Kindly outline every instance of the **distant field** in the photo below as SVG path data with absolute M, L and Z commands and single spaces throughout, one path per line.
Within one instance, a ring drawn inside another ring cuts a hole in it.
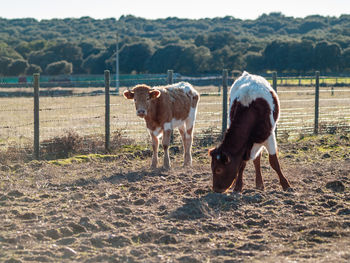
M 277 85 L 281 86 L 285 85 L 292 86 L 304 86 L 315 85 L 315 79 L 314 75 L 309 77 L 277 77 Z M 346 86 L 350 85 L 350 78 L 348 77 L 323 77 L 321 75 L 319 81 L 321 85 L 325 85 L 328 86 L 333 85 Z M 267 78 L 270 83 L 272 83 L 272 78 Z
M 70 129 L 82 135 L 97 134 L 104 134 L 104 99 L 103 90 L 98 88 L 54 89 L 49 91 L 69 91 L 68 96 L 52 97 L 40 97 L 40 137 L 42 141 L 64 134 Z M 277 87 L 281 103 L 281 118 L 278 127 L 278 136 L 292 136 L 296 134 L 312 132 L 314 123 L 314 87 Z M 0 102 L 0 140 L 2 147 L 12 143 L 21 146 L 28 143 L 32 144 L 33 132 L 33 99 L 29 97 L 1 97 Z M 324 129 L 327 125 L 336 128 L 350 125 L 350 87 L 320 87 L 320 124 Z M 149 139 L 143 120 L 136 116 L 133 102 L 125 100 L 122 96 L 111 95 L 111 132 L 121 129 L 126 136 L 144 142 Z M 206 86 L 204 87 L 195 87 L 201 94 L 196 123 L 195 135 L 200 136 L 205 132 L 220 132 L 222 119 L 222 97 L 218 94 L 219 88 L 215 86 Z M 15 92 L 28 92 L 28 89 L 19 89 Z

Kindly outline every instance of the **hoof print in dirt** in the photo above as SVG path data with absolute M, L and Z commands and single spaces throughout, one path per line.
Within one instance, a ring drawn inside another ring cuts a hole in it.
M 247 243 L 237 249 L 242 250 L 246 250 L 250 251 L 255 250 L 261 250 L 259 251 L 265 250 L 265 246 L 261 244 L 251 243 Z
M 117 235 L 119 236 L 111 236 L 107 241 L 111 246 L 117 248 L 121 248 L 126 246 L 131 245 L 131 240 L 126 237 L 122 235 Z
M 177 261 L 183 263 L 198 263 L 203 262 L 191 256 L 183 256 L 178 258 L 177 257 Z
M 53 239 L 55 239 L 55 240 L 60 238 L 60 234 L 58 230 L 54 229 L 50 229 L 46 231 L 45 235 Z
M 25 195 L 21 192 L 17 190 L 15 190 L 10 192 L 6 195 L 17 198 L 20 197 L 24 196 Z
M 350 215 L 350 209 L 348 208 L 343 208 L 345 209 L 340 209 L 337 214 L 340 215 Z
M 156 242 L 156 243 L 161 244 L 176 244 L 178 242 L 176 238 L 177 237 L 174 237 L 170 235 L 163 235 L 163 236 L 159 238 Z
M 73 234 L 78 234 L 84 232 L 86 232 L 86 228 L 84 226 L 71 222 L 73 223 L 69 223 L 68 225 L 72 230 L 75 233 Z
M 244 202 L 249 203 L 260 203 L 264 200 L 264 196 L 262 194 L 258 193 L 254 194 L 248 195 L 243 195 L 243 197 L 242 198 Z
M 93 246 L 97 248 L 102 248 L 106 246 L 107 245 L 103 242 L 104 241 L 98 238 L 92 238 L 90 241 L 92 246 Z
M 65 246 L 69 245 L 74 244 L 72 243 L 76 242 L 77 239 L 75 238 L 63 238 L 59 240 L 56 242 L 56 244 L 61 245 L 67 245 Z
M 325 187 L 328 189 L 329 189 L 335 192 L 344 192 L 345 190 L 345 186 L 343 182 L 341 181 L 330 181 L 332 182 L 328 182 Z
M 37 219 L 37 215 L 35 213 L 29 212 L 27 212 L 22 214 L 20 213 L 16 216 L 20 219 L 25 220 L 35 220 Z
M 334 231 L 327 231 L 315 230 L 311 230 L 307 235 L 307 240 L 311 241 L 312 242 L 319 243 L 323 243 L 330 242 L 326 239 L 331 238 L 335 238 L 339 236 L 339 233 L 338 233 Z
M 294 211 L 297 213 L 302 213 L 309 210 L 309 207 L 307 205 L 301 204 L 297 204 L 293 206 Z

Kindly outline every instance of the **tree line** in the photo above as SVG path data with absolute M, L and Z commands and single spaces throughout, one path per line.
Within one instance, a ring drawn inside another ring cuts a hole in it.
M 323 74 L 350 73 L 350 14 L 337 17 L 310 16 L 303 18 L 287 17 L 280 13 L 262 14 L 256 20 L 243 20 L 228 16 L 223 18 L 189 19 L 169 18 L 152 20 L 131 16 L 123 16 L 118 19 L 94 19 L 89 17 L 45 20 L 38 21 L 30 18 L 22 19 L 0 19 L 0 75 L 5 76 L 31 75 L 36 72 L 50 75 L 65 74 L 102 74 L 106 68 L 115 73 L 116 41 L 116 32 L 118 32 L 120 40 L 119 46 L 120 72 L 125 74 L 136 73 L 163 73 L 169 69 L 189 75 L 221 72 L 222 68 L 241 70 L 245 69 L 258 74 L 273 70 L 281 74 L 307 74 L 317 69 Z

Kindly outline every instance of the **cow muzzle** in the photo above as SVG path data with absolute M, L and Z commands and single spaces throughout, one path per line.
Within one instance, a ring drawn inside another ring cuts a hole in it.
M 137 110 L 136 114 L 137 114 L 138 117 L 144 118 L 145 117 L 147 112 L 145 111 L 147 110 Z

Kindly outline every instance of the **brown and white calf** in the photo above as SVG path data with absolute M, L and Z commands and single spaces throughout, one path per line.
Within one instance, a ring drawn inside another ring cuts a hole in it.
M 156 87 L 152 88 L 144 84 L 138 85 L 131 89 L 124 92 L 124 96 L 128 99 L 134 99 L 137 116 L 145 119 L 147 127 L 152 138 L 153 155 L 151 168 L 156 168 L 158 161 L 159 138 L 163 136 L 162 142 L 164 151 L 164 160 L 163 167 L 167 169 L 170 168 L 169 152 L 169 148 L 171 133 L 173 129 L 178 128 L 183 142 L 184 152 L 184 166 L 192 166 L 192 161 L 191 150 L 193 138 L 193 132 L 199 98 L 199 94 L 187 81 L 178 83 L 162 87 Z
M 209 151 L 211 158 L 211 165 L 213 176 L 213 190 L 217 192 L 224 192 L 230 188 L 236 179 L 234 191 L 242 191 L 243 183 L 243 171 L 248 160 L 253 160 L 256 173 L 256 188 L 263 190 L 264 185 L 261 173 L 260 164 L 261 152 L 263 148 L 267 149 L 269 156 L 269 162 L 271 166 L 278 174 L 281 186 L 285 190 L 291 186 L 283 174 L 280 167 L 277 155 L 277 145 L 274 132 L 279 116 L 279 101 L 277 95 L 268 82 L 262 77 L 254 75 L 244 72 L 234 83 L 231 88 L 230 95 L 230 112 L 229 127 L 226 132 L 222 143 L 216 148 Z

